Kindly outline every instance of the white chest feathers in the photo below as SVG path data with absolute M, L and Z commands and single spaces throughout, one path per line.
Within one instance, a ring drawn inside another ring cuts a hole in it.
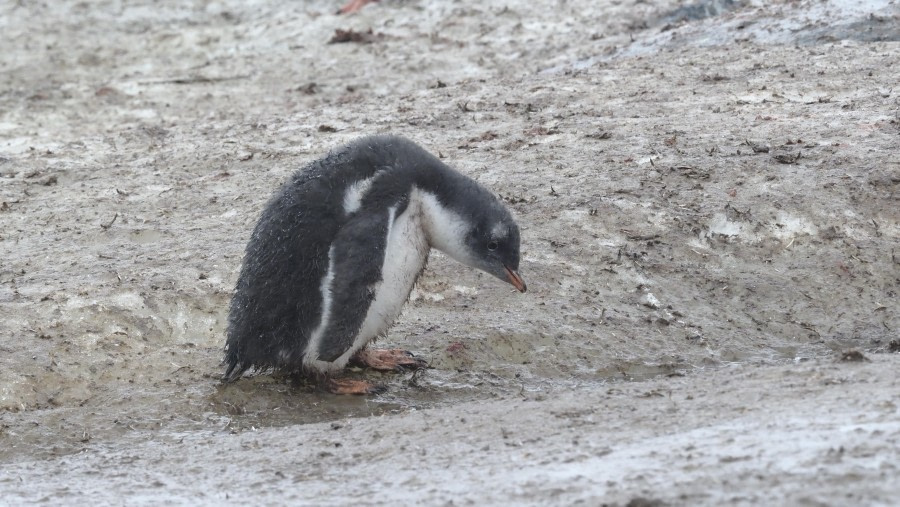
M 357 339 L 367 341 L 385 332 L 398 316 L 427 260 L 430 246 L 423 221 L 424 217 L 421 202 L 411 199 L 405 210 L 397 217 L 395 206 L 389 209 L 389 224 L 382 271 L 382 280 L 375 289 L 375 294 L 359 332 Z
M 389 225 L 382 271 L 382 280 L 376 289 L 375 296 L 357 338 L 367 340 L 384 332 L 399 315 L 427 261 L 430 249 L 434 247 L 465 263 L 470 259 L 464 244 L 465 226 L 461 217 L 441 205 L 434 195 L 413 187 L 407 207 L 397 216 L 395 206 L 389 209 Z

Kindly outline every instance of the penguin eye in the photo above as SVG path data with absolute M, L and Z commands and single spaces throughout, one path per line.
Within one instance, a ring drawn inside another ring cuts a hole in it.
M 498 243 L 496 240 L 492 240 L 488 243 L 487 247 L 489 251 L 493 251 L 497 249 L 498 247 Z

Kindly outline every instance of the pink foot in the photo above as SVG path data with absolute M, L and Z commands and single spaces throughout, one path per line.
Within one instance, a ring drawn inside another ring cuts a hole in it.
M 380 371 L 399 371 L 405 369 L 417 369 L 424 368 L 428 365 L 423 359 L 416 357 L 408 351 L 400 349 L 363 349 L 354 356 L 350 362 L 354 365 L 371 368 Z
M 362 380 L 344 379 L 339 379 L 327 378 L 321 385 L 327 391 L 333 394 L 342 395 L 362 395 L 379 394 L 387 389 L 383 386 L 374 384 L 370 382 Z

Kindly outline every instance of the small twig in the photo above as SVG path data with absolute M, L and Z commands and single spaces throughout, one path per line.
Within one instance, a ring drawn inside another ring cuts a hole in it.
M 116 220 L 118 216 L 117 212 L 112 219 L 108 224 L 100 224 L 101 228 L 104 230 L 108 230 L 113 224 Z
M 184 84 L 207 83 L 212 83 L 235 80 L 246 79 L 252 76 L 249 74 L 244 75 L 227 76 L 217 77 L 200 76 L 202 75 L 165 79 L 140 81 L 139 84 L 145 85 L 162 84 Z

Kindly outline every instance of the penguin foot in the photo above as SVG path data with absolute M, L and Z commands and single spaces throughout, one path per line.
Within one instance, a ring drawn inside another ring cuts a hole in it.
M 363 7 L 367 4 L 378 0 L 351 0 L 351 1 L 338 10 L 338 14 L 347 14 L 359 11 Z
M 340 395 L 372 395 L 382 393 L 386 391 L 386 387 L 382 385 L 362 380 L 346 379 L 347 378 L 340 379 L 326 378 L 322 384 L 323 388 L 330 393 Z
M 382 371 L 395 372 L 407 369 L 411 369 L 415 370 L 427 367 L 427 362 L 424 360 L 415 356 L 411 352 L 401 349 L 362 349 L 351 359 L 350 363 L 356 366 L 371 368 L 378 371 Z

